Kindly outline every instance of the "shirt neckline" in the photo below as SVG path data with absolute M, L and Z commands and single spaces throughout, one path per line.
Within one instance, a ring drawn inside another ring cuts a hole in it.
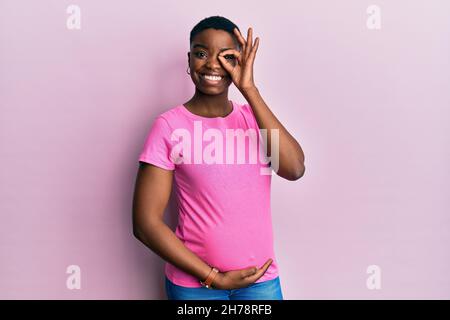
M 232 115 L 236 112 L 237 108 L 237 106 L 234 101 L 230 100 L 232 107 L 232 111 L 227 115 L 223 117 L 217 116 L 219 117 L 206 117 L 195 114 L 190 111 L 182 104 L 179 107 L 183 113 L 190 117 L 195 119 L 208 120 L 225 120 L 231 118 Z

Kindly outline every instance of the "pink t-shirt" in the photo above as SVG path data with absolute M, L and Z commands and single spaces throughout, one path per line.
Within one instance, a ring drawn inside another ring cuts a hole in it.
M 138 161 L 146 162 L 167 170 L 174 170 L 174 183 L 179 213 L 178 224 L 174 233 L 187 247 L 209 265 L 217 268 L 222 272 L 255 266 L 260 267 L 270 258 L 274 260 L 266 272 L 257 282 L 270 280 L 278 277 L 278 266 L 274 252 L 270 196 L 271 174 L 262 174 L 262 170 L 270 171 L 268 161 L 260 160 L 259 152 L 257 162 L 251 161 L 252 155 L 251 147 L 256 142 L 257 146 L 264 147 L 259 128 L 250 105 L 246 104 L 242 105 L 232 101 L 233 111 L 225 117 L 208 118 L 193 114 L 183 105 L 179 105 L 157 116 L 152 125 Z M 166 261 L 164 274 L 175 284 L 187 287 L 202 287 L 198 279 Z M 238 152 L 238 137 L 233 146 L 229 142 L 229 129 L 242 129 L 233 132 L 252 130 L 257 134 L 245 137 L 245 151 Z M 245 162 L 241 157 L 245 152 Z

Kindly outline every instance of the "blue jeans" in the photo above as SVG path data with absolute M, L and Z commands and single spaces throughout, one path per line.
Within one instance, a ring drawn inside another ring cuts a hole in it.
M 270 280 L 257 283 L 253 283 L 244 288 L 226 290 L 222 289 L 214 289 L 216 288 L 209 289 L 205 287 L 193 288 L 185 287 L 174 284 L 165 276 L 165 283 L 166 293 L 169 300 L 283 300 L 283 297 L 279 277 Z

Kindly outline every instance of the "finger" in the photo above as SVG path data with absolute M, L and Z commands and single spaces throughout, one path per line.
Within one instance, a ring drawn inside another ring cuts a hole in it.
M 239 69 L 236 70 L 236 68 L 241 68 L 240 63 L 241 65 L 241 61 L 239 56 L 238 59 L 238 61 L 239 63 L 234 62 L 227 59 L 223 56 L 220 56 L 218 57 L 219 61 L 228 74 L 233 78 L 233 75 L 237 72 L 239 72 Z
M 241 52 L 237 50 L 233 49 L 228 49 L 223 51 L 218 55 L 222 56 L 230 54 L 232 54 L 236 56 L 242 55 L 241 54 Z
M 218 58 L 220 62 L 223 67 L 228 73 L 232 73 L 234 66 L 223 56 L 219 55 Z
M 241 33 L 237 28 L 234 28 L 234 32 L 236 36 L 238 41 L 241 45 L 243 47 L 245 47 L 246 43 L 244 38 Z
M 262 273 L 264 274 L 272 263 L 273 261 L 273 260 L 269 258 L 260 270 L 264 271 Z
M 240 65 L 242 61 L 241 58 L 241 53 L 238 51 L 234 49 L 227 49 L 229 50 L 225 50 L 218 55 L 221 56 L 225 57 L 230 54 L 233 55 L 238 61 Z M 226 60 L 231 61 L 233 60 L 230 60 L 226 59 Z
M 251 26 L 248 30 L 247 40 L 246 47 L 247 51 L 246 53 L 246 57 L 247 59 L 251 51 L 252 47 L 253 28 L 252 30 Z
M 248 280 L 250 284 L 256 281 L 263 276 L 273 261 L 272 259 L 269 259 L 262 267 L 258 269 L 254 275 L 251 275 L 246 278 L 247 282 Z
M 249 60 L 250 62 L 251 60 L 252 66 L 256 55 L 257 50 L 259 46 L 259 40 L 258 36 L 255 40 L 255 43 L 248 58 Z
M 241 274 L 242 278 L 245 278 L 249 276 L 254 275 L 257 271 L 257 267 L 250 267 L 252 268 L 248 268 L 242 271 Z
M 246 47 L 246 43 L 244 38 L 241 34 L 239 30 L 236 28 L 234 28 L 234 32 L 242 48 L 242 52 L 245 52 Z

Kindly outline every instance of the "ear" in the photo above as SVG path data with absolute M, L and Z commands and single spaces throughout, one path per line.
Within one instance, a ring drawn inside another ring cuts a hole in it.
M 187 52 L 188 60 L 188 66 L 190 66 L 190 52 Z

